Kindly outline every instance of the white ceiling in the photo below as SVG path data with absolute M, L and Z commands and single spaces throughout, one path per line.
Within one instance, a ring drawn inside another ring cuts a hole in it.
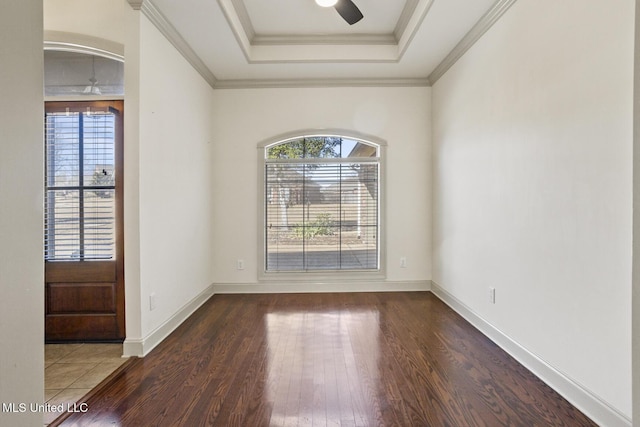
M 347 84 L 354 85 L 427 85 L 432 83 L 502 15 L 515 0 L 353 0 L 365 17 L 353 26 L 348 25 L 333 8 L 321 8 L 312 0 L 128 0 L 134 8 L 139 8 L 151 20 L 214 87 L 244 87 Z
M 319 8 L 313 0 L 245 0 L 231 3 L 244 5 L 256 33 L 264 35 L 303 35 L 316 34 L 320 35 L 335 34 L 341 34 L 347 36 L 353 34 L 392 34 L 405 7 L 415 5 L 416 1 L 397 0 L 393 1 L 354 0 L 366 18 L 355 25 L 351 26 L 342 19 L 333 8 Z

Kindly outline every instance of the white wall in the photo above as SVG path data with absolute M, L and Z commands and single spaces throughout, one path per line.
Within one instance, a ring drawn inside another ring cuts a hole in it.
M 43 0 L 45 30 L 78 34 L 99 38 L 121 44 L 125 44 L 128 33 L 129 20 L 122 18 L 132 11 L 126 0 L 93 0 L 89 1 L 79 0 Z M 94 48 L 103 46 L 90 46 Z
M 212 138 L 211 117 L 213 90 L 147 19 L 142 17 L 140 31 L 139 132 L 139 244 L 142 323 L 141 338 L 148 336 L 211 285 L 211 207 L 212 201 L 210 153 Z M 149 308 L 149 297 L 153 292 L 156 296 L 157 308 L 152 312 Z
M 386 159 L 386 206 L 387 282 L 427 283 L 431 276 L 430 257 L 430 123 L 430 88 L 282 88 L 275 89 L 215 90 L 214 97 L 215 144 L 212 161 L 215 200 L 214 211 L 214 251 L 212 260 L 214 268 L 214 282 L 220 284 L 256 284 L 258 270 L 262 267 L 258 260 L 258 220 L 261 210 L 258 204 L 258 144 L 264 140 L 295 131 L 310 129 L 345 129 L 381 138 L 387 142 Z M 236 259 L 245 259 L 245 270 L 236 270 Z M 407 257 L 407 268 L 399 268 L 400 257 Z
M 211 115 L 213 90 L 140 11 L 134 11 L 125 0 L 96 0 L 88 3 L 82 0 L 46 0 L 45 5 L 45 30 L 92 37 L 124 45 L 125 67 L 125 129 L 124 170 L 126 328 L 125 354 L 137 355 L 146 353 L 180 322 L 204 298 L 211 283 L 211 204 L 210 153 L 212 137 Z M 149 296 L 155 293 L 156 309 L 150 311 Z
M 574 383 L 629 421 L 631 417 L 631 265 L 632 117 L 634 4 L 626 0 L 604 2 L 597 0 L 520 0 L 433 87 L 434 196 L 433 281 L 463 305 Z M 488 287 L 496 287 L 496 304 L 488 303 Z
M 2 294 L 0 302 L 0 403 L 29 404 L 43 402 L 44 376 L 44 271 L 42 241 L 43 237 L 43 97 L 42 2 L 37 0 L 3 3 L 0 19 L 0 123 L 2 134 L 0 138 L 0 242 L 0 287 Z M 11 413 L 0 410 L 0 426 L 42 426 L 43 413 Z
M 636 47 L 635 51 L 634 86 L 634 124 L 633 169 L 634 180 L 633 185 L 633 266 L 632 303 L 632 366 L 633 377 L 632 384 L 633 408 L 632 412 L 637 424 L 640 417 L 640 50 Z M 640 46 L 640 0 L 635 0 L 635 46 Z

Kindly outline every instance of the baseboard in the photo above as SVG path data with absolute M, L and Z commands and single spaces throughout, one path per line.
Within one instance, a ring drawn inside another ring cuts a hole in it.
M 217 283 L 213 285 L 213 292 L 216 294 L 271 293 L 316 293 L 339 292 L 392 292 L 429 291 L 431 282 L 427 280 L 403 281 L 388 281 L 345 281 L 316 283 L 302 282 L 267 282 L 245 283 Z
M 179 310 L 165 322 L 144 338 L 126 338 L 123 344 L 123 351 L 124 357 L 136 356 L 144 357 L 214 294 L 271 293 L 307 293 L 330 292 L 357 292 L 430 291 L 430 280 L 418 280 L 416 281 L 348 281 L 332 283 L 287 282 L 269 283 L 215 283 L 209 286 L 197 296 Z
M 599 425 L 610 427 L 632 427 L 632 421 L 628 418 L 587 389 L 558 370 L 505 334 L 478 315 L 471 309 L 436 283 L 432 281 L 430 285 L 431 292 L 454 310 L 495 343 L 518 361 Z
M 291 282 L 283 283 L 215 283 L 209 286 L 146 337 L 141 339 L 126 339 L 123 345 L 124 357 L 133 356 L 144 357 L 214 294 L 269 293 L 309 293 L 332 292 L 355 292 L 430 291 L 494 342 L 575 406 L 600 425 L 611 427 L 632 427 L 631 420 L 584 387 L 555 368 L 486 321 L 467 306 L 436 283 L 428 280 L 416 281 L 386 281 L 319 283 Z
M 167 320 L 148 335 L 141 339 L 134 339 L 126 338 L 123 344 L 123 351 L 124 357 L 128 357 L 132 356 L 143 357 L 146 355 L 161 342 L 200 307 L 204 303 L 214 294 L 214 284 L 210 285 L 194 298 L 186 304 Z

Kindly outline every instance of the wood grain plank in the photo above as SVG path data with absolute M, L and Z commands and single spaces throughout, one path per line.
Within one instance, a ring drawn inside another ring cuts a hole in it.
M 83 414 L 73 414 L 51 426 L 103 425 L 140 426 L 385 426 L 596 426 L 589 419 L 430 293 L 391 293 L 356 294 L 215 295 L 145 358 L 136 360 L 88 399 L 89 411 Z

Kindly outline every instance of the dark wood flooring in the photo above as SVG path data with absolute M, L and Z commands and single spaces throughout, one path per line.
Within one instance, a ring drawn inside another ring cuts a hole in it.
M 87 400 L 88 412 L 73 414 L 59 424 L 65 426 L 380 426 L 596 426 L 589 419 L 504 352 L 429 292 L 401 293 L 235 295 L 215 295 L 145 358 L 135 359 L 92 394 Z

